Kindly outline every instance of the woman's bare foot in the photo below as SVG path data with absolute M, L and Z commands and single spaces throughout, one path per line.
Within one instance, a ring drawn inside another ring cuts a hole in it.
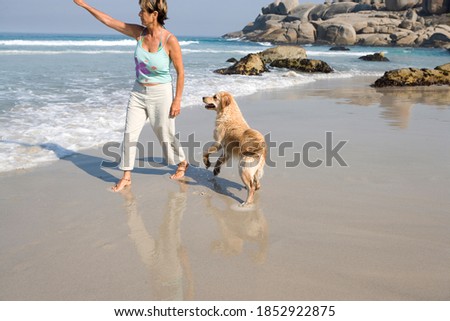
M 177 169 L 175 173 L 174 174 L 170 176 L 170 180 L 171 179 L 177 180 L 182 178 L 183 177 L 184 177 L 186 171 L 189 166 L 189 163 L 186 161 L 184 161 L 179 164 Z
M 131 185 L 131 179 L 123 178 L 119 180 L 116 185 L 112 187 L 112 191 L 116 192 L 120 192 L 122 190 L 126 187 Z

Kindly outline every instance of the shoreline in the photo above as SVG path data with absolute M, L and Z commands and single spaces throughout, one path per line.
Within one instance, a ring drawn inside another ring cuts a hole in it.
M 190 166 L 184 180 L 176 183 L 167 178 L 174 168 L 149 166 L 161 159 L 158 151 L 143 163 L 147 166 L 134 170 L 132 188 L 118 195 L 107 190 L 121 174 L 119 170 L 98 167 L 104 157 L 99 149 L 85 150 L 46 166 L 11 175 L 0 174 L 1 215 L 0 228 L 0 299 L 5 300 L 407 300 L 450 300 L 450 278 L 446 268 L 450 263 L 448 250 L 450 222 L 448 192 L 450 188 L 450 152 L 442 147 L 448 145 L 449 102 L 450 88 L 417 88 L 413 90 L 377 90 L 366 85 L 370 79 L 323 80 L 293 88 L 274 90 L 237 98 L 238 103 L 249 125 L 270 136 L 276 146 L 271 150 L 270 160 L 277 165 L 266 167 L 261 190 L 256 193 L 256 207 L 243 210 L 237 206 L 246 195 L 235 165 L 224 168 L 216 179 L 203 167 Z M 181 140 L 186 142 L 190 133 L 203 145 L 211 141 L 215 115 L 200 105 L 186 110 L 176 122 Z M 311 150 L 310 160 L 326 159 L 326 132 L 332 132 L 332 147 L 340 141 L 347 141 L 340 154 L 349 166 L 341 168 L 334 158 L 331 166 L 308 167 L 303 160 L 295 166 L 288 166 L 308 142 L 317 142 L 325 148 Z M 141 137 L 146 141 L 154 140 L 147 124 Z M 194 159 L 201 161 L 201 147 L 193 151 Z
M 275 88 L 268 90 L 260 91 L 243 96 L 236 97 L 237 101 L 250 102 L 267 97 L 275 97 L 285 99 L 281 96 L 286 95 L 290 97 L 289 99 L 300 99 L 306 96 L 315 96 L 319 97 L 327 90 L 333 89 L 336 87 L 341 88 L 344 86 L 335 86 L 339 82 L 351 84 L 351 88 L 340 89 L 332 95 L 337 99 L 346 99 L 349 104 L 354 105 L 365 105 L 365 106 L 377 104 L 381 97 L 386 96 L 388 101 L 400 109 L 391 115 L 392 117 L 399 116 L 399 123 L 406 121 L 415 98 L 423 97 L 421 103 L 428 104 L 434 106 L 445 106 L 450 98 L 449 89 L 447 86 L 427 86 L 371 88 L 371 84 L 380 76 L 369 75 L 371 76 L 354 76 L 338 78 L 330 78 L 316 79 L 312 82 L 293 85 L 287 87 Z M 6 176 L 26 174 L 31 172 L 36 169 L 48 166 L 77 154 L 96 154 L 100 148 L 107 143 L 100 144 L 95 147 L 73 151 L 52 143 L 45 143 L 56 155 L 57 159 L 53 161 L 46 161 L 31 167 L 19 168 L 3 172 L 0 172 L 0 177 Z M 201 98 L 199 104 L 181 107 L 185 114 L 202 107 Z M 361 90 L 365 90 L 370 94 L 362 98 L 355 98 L 351 95 L 358 95 L 355 86 Z M 36 149 L 44 147 L 36 145 Z M 315 86 L 320 88 L 314 91 Z M 183 121 L 181 117 L 177 122 Z M 438 96 L 441 92 L 444 96 Z M 428 91 L 429 95 L 425 95 Z

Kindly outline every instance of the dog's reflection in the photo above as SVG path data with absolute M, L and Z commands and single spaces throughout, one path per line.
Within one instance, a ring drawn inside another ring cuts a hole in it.
M 252 207 L 246 208 L 238 207 L 230 199 L 226 199 L 227 206 L 225 210 L 219 208 L 213 205 L 210 196 L 207 199 L 207 209 L 212 213 L 218 224 L 220 233 L 220 239 L 213 241 L 212 246 L 212 250 L 225 256 L 234 256 L 243 254 L 246 242 L 252 244 L 256 244 L 256 249 L 248 253 L 255 263 L 264 263 L 267 257 L 268 245 L 268 224 L 261 208 L 259 207 L 257 201 Z
M 192 300 L 194 296 L 194 284 L 188 256 L 186 249 L 182 246 L 180 229 L 180 225 L 186 208 L 187 197 L 185 183 L 180 182 L 180 192 L 169 192 L 167 205 L 157 239 L 150 235 L 145 226 L 143 219 L 139 214 L 136 199 L 129 188 L 120 192 L 126 201 L 127 221 L 130 232 L 129 236 L 135 245 L 140 257 L 150 272 L 151 281 L 155 300 L 162 300 L 166 301 L 177 300 Z

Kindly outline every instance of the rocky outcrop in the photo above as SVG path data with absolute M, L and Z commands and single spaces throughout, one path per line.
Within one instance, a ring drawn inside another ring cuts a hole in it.
M 372 4 L 368 1 L 363 3 L 347 2 L 339 2 L 331 4 L 301 4 L 297 1 L 278 0 L 263 9 L 261 14 L 241 31 L 228 34 L 223 37 L 238 37 L 253 41 L 266 41 L 277 44 L 312 44 L 387 46 L 427 46 L 447 48 L 450 44 L 450 15 L 445 14 L 439 15 L 441 13 L 450 11 L 450 0 L 386 0 Z M 434 14 L 426 17 L 425 13 Z M 423 11 L 420 2 L 423 1 Z
M 427 69 L 405 68 L 386 72 L 382 77 L 375 81 L 373 85 L 375 87 L 404 86 L 419 86 L 442 85 L 450 85 L 450 63 L 434 68 L 436 69 Z
M 323 61 L 317 60 L 306 59 L 306 51 L 302 48 L 298 46 L 277 46 L 255 54 L 249 54 L 229 67 L 216 70 L 214 72 L 225 75 L 237 74 L 246 75 L 258 75 L 269 70 L 266 65 L 270 64 L 271 67 L 287 68 L 292 70 L 304 72 L 317 72 L 328 73 L 334 71 L 331 67 Z
M 385 57 L 383 53 L 377 53 L 368 55 L 366 55 L 358 58 L 365 61 L 373 61 L 384 62 L 388 62 L 389 60 L 389 59 Z
M 281 59 L 273 61 L 270 65 L 271 67 L 286 68 L 297 71 L 310 73 L 314 73 L 318 72 L 323 73 L 331 73 L 333 70 L 327 63 L 320 60 L 306 59 Z
M 259 75 L 267 70 L 266 66 L 258 54 L 249 54 L 231 66 L 230 67 L 216 70 L 213 72 L 225 75 L 237 74 L 246 75 Z

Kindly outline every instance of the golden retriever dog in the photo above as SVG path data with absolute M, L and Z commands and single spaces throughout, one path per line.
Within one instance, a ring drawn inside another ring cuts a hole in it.
M 215 176 L 219 174 L 222 164 L 227 162 L 230 157 L 235 157 L 239 159 L 239 172 L 242 180 L 247 189 L 247 197 L 245 201 L 241 206 L 245 206 L 253 204 L 255 191 L 261 188 L 260 180 L 263 175 L 263 169 L 266 157 L 266 145 L 265 140 L 262 134 L 256 130 L 250 128 L 243 116 L 235 100 L 231 94 L 227 92 L 220 92 L 211 97 L 203 97 L 203 102 L 206 104 L 205 109 L 217 111 L 214 132 L 214 144 L 203 154 L 203 161 L 207 169 L 211 166 L 209 155 L 223 150 L 215 165 L 213 172 Z

